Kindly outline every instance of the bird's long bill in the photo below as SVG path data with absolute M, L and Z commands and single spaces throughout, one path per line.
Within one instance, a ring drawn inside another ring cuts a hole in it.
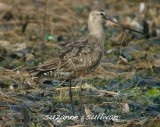
M 118 26 L 123 28 L 124 29 L 125 29 L 135 32 L 142 34 L 144 34 L 144 33 L 130 28 L 124 26 L 118 23 L 109 17 L 106 16 L 106 19 L 111 22 Z

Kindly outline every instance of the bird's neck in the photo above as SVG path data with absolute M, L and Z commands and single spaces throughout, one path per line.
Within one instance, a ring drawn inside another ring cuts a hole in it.
M 103 25 L 98 23 L 97 24 L 95 23 L 88 22 L 90 23 L 88 23 L 89 35 L 93 36 L 98 39 L 98 40 L 97 44 L 98 42 L 101 47 L 103 51 L 104 49 L 105 35 Z

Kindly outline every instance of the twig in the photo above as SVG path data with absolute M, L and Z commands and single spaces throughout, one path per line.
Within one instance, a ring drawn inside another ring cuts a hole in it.
M 45 47 L 44 48 L 45 40 L 45 33 L 46 19 L 46 14 L 47 4 L 47 0 L 45 2 L 45 11 L 44 15 L 43 28 L 43 36 L 42 49 L 42 56 L 41 63 L 43 63 L 44 59 Z
M 121 56 L 122 50 L 122 46 L 124 41 L 126 30 L 126 28 L 123 33 L 123 36 L 120 47 L 120 52 L 118 57 L 117 66 L 117 73 L 118 75 L 118 71 L 119 61 L 119 57 Z

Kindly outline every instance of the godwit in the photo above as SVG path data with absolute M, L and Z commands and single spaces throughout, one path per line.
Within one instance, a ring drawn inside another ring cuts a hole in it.
M 74 109 L 72 100 L 71 83 L 71 79 L 79 77 L 81 77 L 92 72 L 97 66 L 100 62 L 103 55 L 104 50 L 105 34 L 103 26 L 104 21 L 110 21 L 119 26 L 125 29 L 127 29 L 136 32 L 141 33 L 141 32 L 128 28 L 125 27 L 121 25 L 114 21 L 106 15 L 105 11 L 104 11 L 100 9 L 98 10 L 94 10 L 90 12 L 88 22 L 88 28 L 89 32 L 87 36 L 81 38 L 66 45 L 53 56 L 53 58 L 48 61 L 44 62 L 44 63 L 34 67 L 28 69 L 29 73 L 35 78 L 42 78 L 63 79 L 69 79 L 70 81 L 70 88 L 69 93 L 72 105 L 72 109 L 74 113 Z

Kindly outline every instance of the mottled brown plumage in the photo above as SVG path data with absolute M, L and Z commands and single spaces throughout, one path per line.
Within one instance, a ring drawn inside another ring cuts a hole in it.
M 32 68 L 27 69 L 31 75 L 36 78 L 42 78 L 63 79 L 70 79 L 80 77 L 85 75 L 88 74 L 95 69 L 100 62 L 101 59 L 103 54 L 103 48 L 104 44 L 105 36 L 103 28 L 103 23 L 104 19 L 103 14 L 105 14 L 103 10 L 95 10 L 90 12 L 89 17 L 88 24 L 89 34 L 85 37 L 81 38 L 78 40 L 70 43 L 63 47 L 60 51 L 55 54 L 51 60 L 47 61 L 44 63 Z

